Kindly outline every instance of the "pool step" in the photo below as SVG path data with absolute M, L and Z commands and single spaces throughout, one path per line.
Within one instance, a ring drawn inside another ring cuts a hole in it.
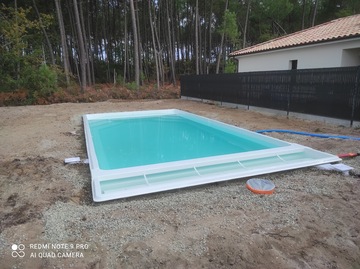
M 292 151 L 285 151 L 281 153 L 263 157 L 257 157 L 234 160 L 217 164 L 203 165 L 197 165 L 190 167 L 171 170 L 163 172 L 149 171 L 149 173 L 132 176 L 119 177 L 111 179 L 101 180 L 97 182 L 93 182 L 95 186 L 94 198 L 99 201 L 122 198 L 156 192 L 187 187 L 240 178 L 282 171 L 317 165 L 336 161 L 340 160 L 335 156 L 305 147 L 297 147 Z

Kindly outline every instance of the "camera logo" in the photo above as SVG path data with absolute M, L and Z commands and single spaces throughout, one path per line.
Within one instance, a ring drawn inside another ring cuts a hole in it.
M 25 247 L 25 245 L 23 244 L 13 244 L 11 247 L 12 251 L 11 255 L 13 256 L 11 257 L 17 258 L 15 257 L 23 258 L 25 255 L 25 251 L 24 253 Z

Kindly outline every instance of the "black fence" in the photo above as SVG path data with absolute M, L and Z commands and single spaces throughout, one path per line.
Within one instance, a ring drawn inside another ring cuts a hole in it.
M 295 70 L 239 73 L 233 74 L 203 75 L 187 75 L 181 77 L 181 96 L 238 104 L 261 107 L 291 112 L 296 112 L 341 119 L 349 120 L 352 127 L 353 121 L 360 121 L 360 91 L 359 87 L 360 73 L 360 67 L 346 67 L 342 68 L 310 69 Z

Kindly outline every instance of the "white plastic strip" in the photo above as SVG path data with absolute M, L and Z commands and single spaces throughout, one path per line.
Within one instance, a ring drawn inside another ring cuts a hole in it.
M 94 201 L 98 202 L 169 190 L 234 179 L 306 167 L 340 161 L 341 159 L 336 156 L 296 144 L 288 143 L 284 141 L 255 133 L 250 131 L 182 111 L 171 109 L 173 110 L 162 110 L 127 112 L 84 115 L 84 128 L 92 181 L 93 197 Z M 124 118 L 170 115 L 168 114 L 177 114 L 194 122 L 209 124 L 213 127 L 241 134 L 249 135 L 255 139 L 271 141 L 282 146 L 275 148 L 202 158 L 126 168 L 107 170 L 100 169 L 94 147 L 89 122 L 93 120 L 119 119 Z M 241 165 L 237 167 L 231 164 L 235 162 Z M 80 161 L 79 157 L 76 161 Z

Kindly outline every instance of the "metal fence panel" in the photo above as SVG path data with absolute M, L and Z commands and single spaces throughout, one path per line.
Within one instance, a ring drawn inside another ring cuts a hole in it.
M 343 68 L 309 69 L 279 71 L 257 72 L 251 72 L 231 74 L 205 75 L 187 75 L 181 77 L 181 95 L 184 96 L 217 101 L 224 102 L 275 109 L 290 112 L 296 112 L 349 120 L 354 121 L 360 121 L 360 92 L 359 88 L 360 72 L 360 67 L 345 67 Z

